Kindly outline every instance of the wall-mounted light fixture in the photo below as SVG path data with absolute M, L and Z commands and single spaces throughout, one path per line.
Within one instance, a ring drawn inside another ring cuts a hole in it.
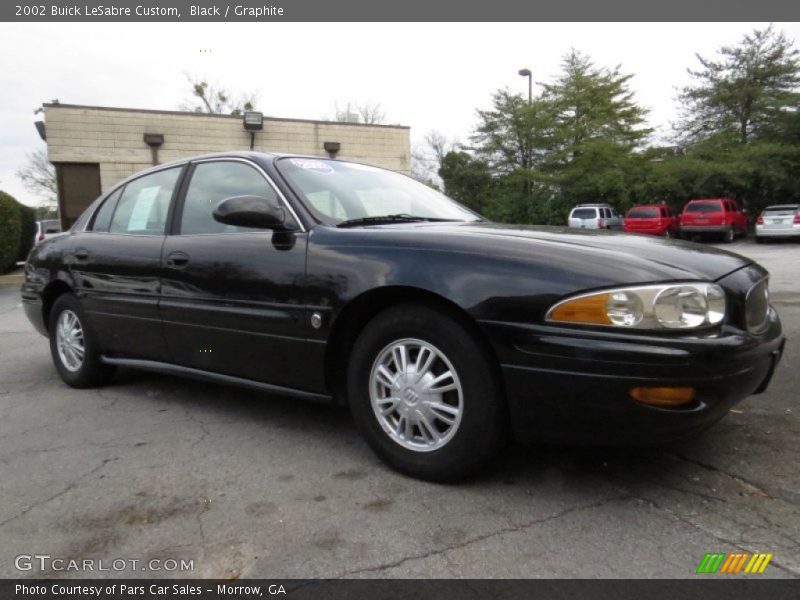
M 45 123 L 40 120 L 36 120 L 34 124 L 39 135 L 42 140 L 46 142 L 46 130 Z
M 35 120 L 34 124 L 39 135 L 42 140 L 46 142 L 46 129 L 44 121 L 40 119 L 36 121 Z M 44 107 L 39 107 L 34 111 L 34 115 L 38 115 L 44 112 Z
M 324 142 L 323 146 L 325 151 L 329 154 L 330 158 L 335 159 L 338 152 L 340 151 L 341 145 L 339 142 Z
M 164 142 L 164 134 L 145 133 L 142 140 L 151 148 L 152 162 L 154 166 L 159 164 L 158 159 L 158 149 Z
M 250 150 L 254 149 L 255 132 L 263 130 L 263 113 L 255 111 L 247 111 L 243 113 L 243 125 L 245 130 L 250 132 L 251 137 Z

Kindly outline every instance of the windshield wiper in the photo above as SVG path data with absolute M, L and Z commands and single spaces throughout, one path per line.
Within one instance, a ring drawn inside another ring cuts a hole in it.
M 336 226 L 340 228 L 344 228 L 353 226 L 390 223 L 417 222 L 452 221 L 453 219 L 417 216 L 403 213 L 403 214 L 384 215 L 365 217 L 347 220 L 340 222 Z

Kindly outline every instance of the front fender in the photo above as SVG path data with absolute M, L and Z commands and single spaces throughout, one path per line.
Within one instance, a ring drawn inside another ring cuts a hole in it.
M 540 322 L 549 307 L 561 297 L 581 289 L 586 286 L 557 266 L 537 270 L 526 258 L 481 252 L 478 248 L 441 247 L 406 243 L 390 236 L 360 235 L 350 230 L 346 236 L 339 231 L 320 227 L 310 236 L 307 275 L 308 305 L 330 314 L 329 321 L 334 320 L 343 307 L 362 294 L 381 287 L 392 286 L 422 290 L 439 296 L 458 306 L 476 320 L 482 319 L 523 322 Z

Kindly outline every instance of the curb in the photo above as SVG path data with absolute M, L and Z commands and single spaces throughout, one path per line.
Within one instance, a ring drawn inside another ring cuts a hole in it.
M 21 268 L 11 272 L 4 275 L 0 275 L 0 285 L 21 285 L 24 281 L 24 274 Z

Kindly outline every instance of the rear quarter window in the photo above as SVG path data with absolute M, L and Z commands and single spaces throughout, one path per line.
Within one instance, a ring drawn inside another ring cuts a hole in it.
M 122 191 L 122 187 L 108 197 L 103 203 L 99 209 L 95 214 L 90 230 L 94 231 L 107 232 L 109 228 L 116 205 Z

